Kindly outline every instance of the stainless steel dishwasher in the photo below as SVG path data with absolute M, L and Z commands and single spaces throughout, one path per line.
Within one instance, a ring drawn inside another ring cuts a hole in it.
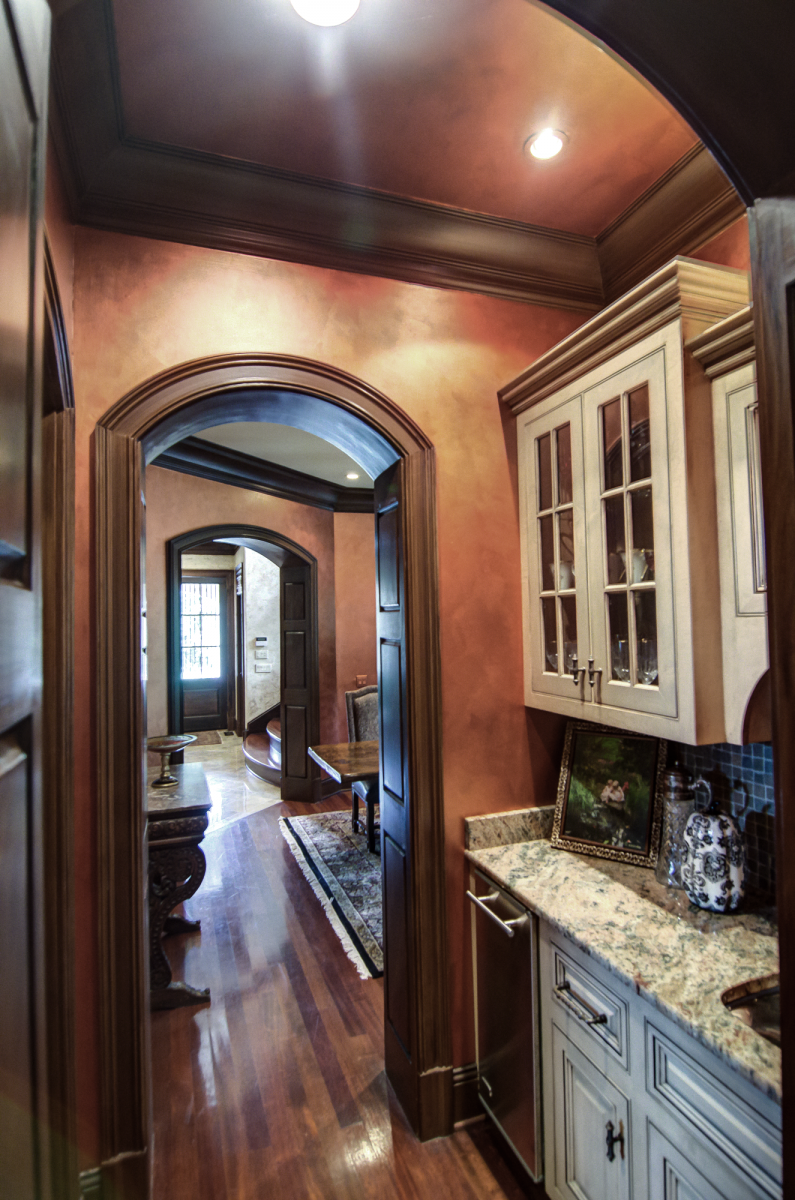
M 475 1006 L 479 1100 L 534 1180 L 539 1181 L 543 1174 L 540 1086 L 540 1058 L 538 1028 L 538 965 L 537 918 L 480 872 L 471 871 L 471 889 L 467 893 L 472 905 Z

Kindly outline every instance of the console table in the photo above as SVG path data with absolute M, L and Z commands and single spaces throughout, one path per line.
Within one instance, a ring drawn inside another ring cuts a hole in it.
M 199 931 L 201 922 L 170 915 L 175 907 L 195 894 L 205 875 L 206 861 L 200 845 L 207 827 L 211 800 L 203 768 L 199 762 L 172 766 L 172 771 L 178 780 L 177 786 L 167 790 L 147 789 L 147 811 L 149 869 L 148 878 L 150 974 L 150 1003 L 152 1011 L 209 1002 L 209 988 L 199 989 L 182 982 L 172 982 L 172 970 L 162 944 L 163 935 Z

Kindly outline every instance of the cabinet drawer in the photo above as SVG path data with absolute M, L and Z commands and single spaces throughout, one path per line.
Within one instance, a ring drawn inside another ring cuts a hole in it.
M 764 1186 L 766 1194 L 780 1196 L 782 1173 L 779 1131 L 712 1073 L 696 1061 L 649 1022 L 646 1028 L 646 1062 L 647 1090 L 665 1110 L 678 1116 L 688 1128 L 699 1132 L 717 1147 L 723 1156 Z
M 768 1193 L 758 1188 L 749 1177 L 736 1175 L 720 1156 L 707 1153 L 699 1146 L 689 1147 L 690 1139 L 677 1139 L 676 1145 L 649 1121 L 647 1133 L 648 1137 L 649 1200 L 767 1200 Z
M 584 1030 L 610 1051 L 615 1060 L 628 1070 L 628 1013 L 627 1004 L 589 970 L 577 962 L 552 942 L 553 962 L 553 999 L 575 1017 Z

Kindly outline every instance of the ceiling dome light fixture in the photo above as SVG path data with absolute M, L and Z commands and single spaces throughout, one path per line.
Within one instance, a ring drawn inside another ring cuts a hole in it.
M 291 0 L 292 8 L 304 19 L 310 23 L 323 27 L 329 27 L 341 25 L 350 19 L 358 9 L 360 0 Z
M 349 480 L 356 480 L 359 478 L 359 474 L 355 472 L 348 472 L 345 477 Z
M 545 160 L 556 156 L 563 147 L 564 143 L 568 140 L 567 136 L 563 131 L 547 128 L 539 132 L 531 135 L 524 144 L 524 152 L 537 159 Z

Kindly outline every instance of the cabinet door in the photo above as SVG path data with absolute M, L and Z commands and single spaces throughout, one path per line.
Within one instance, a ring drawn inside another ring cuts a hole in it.
M 596 702 L 622 709 L 674 717 L 678 714 L 673 595 L 673 558 L 667 424 L 667 398 L 665 351 L 662 347 L 627 366 L 583 393 L 583 419 L 588 552 L 593 656 L 601 674 Z M 680 548 L 686 570 L 687 545 Z
M 553 1025 L 552 1029 L 554 1113 L 554 1160 L 549 1181 L 551 1194 L 571 1200 L 627 1200 L 630 1195 L 631 1163 L 631 1132 L 629 1122 L 629 1105 L 625 1096 Z M 608 1146 L 608 1134 L 619 1140 Z
M 769 1193 L 757 1187 L 747 1176 L 736 1174 L 721 1159 L 706 1152 L 702 1147 L 689 1145 L 690 1139 L 685 1135 L 677 1139 L 676 1146 L 652 1124 L 648 1123 L 649 1200 L 769 1200 Z
M 524 482 L 522 536 L 524 618 L 531 637 L 525 639 L 525 679 L 531 679 L 533 691 L 590 703 L 590 690 L 580 674 L 575 684 L 571 668 L 586 663 L 590 649 L 584 510 L 581 401 L 578 395 L 536 417 L 529 413 L 520 421 L 519 438 L 521 477 Z

